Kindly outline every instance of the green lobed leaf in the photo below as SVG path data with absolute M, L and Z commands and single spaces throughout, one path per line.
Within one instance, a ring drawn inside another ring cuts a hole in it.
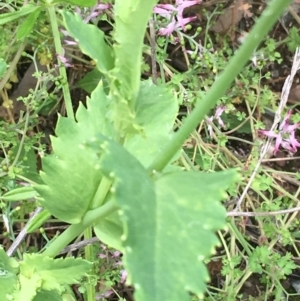
M 99 132 L 110 137 L 114 136 L 113 128 L 106 115 L 109 111 L 108 107 L 109 101 L 103 90 L 102 84 L 99 84 L 95 91 L 92 93 L 91 98 L 87 100 L 87 109 L 81 103 L 76 114 L 76 118 L 77 122 L 70 118 L 65 118 L 59 117 L 56 132 L 57 137 L 51 137 L 53 149 L 55 155 L 43 158 L 43 172 L 41 172 L 41 178 L 45 184 L 34 186 L 42 198 L 41 203 L 51 214 L 63 221 L 70 223 L 79 223 L 87 211 L 94 208 L 93 203 L 94 197 L 102 178 L 101 172 L 94 169 L 94 167 L 98 161 L 97 155 L 93 151 L 89 151 L 80 148 L 82 142 L 95 137 Z
M 113 68 L 114 64 L 114 57 L 112 48 L 106 44 L 105 40 L 104 33 L 94 25 L 84 23 L 79 15 L 70 12 L 65 9 L 62 13 L 64 24 L 70 35 L 77 41 L 82 52 L 87 55 L 95 61 L 98 69 L 101 73 L 106 74 Z
M 128 206 L 123 204 L 129 204 L 129 198 L 134 205 L 134 210 L 138 210 L 142 217 L 144 212 L 150 204 L 154 203 L 155 197 L 153 184 L 145 169 L 138 160 L 131 155 L 125 148 L 112 140 L 108 139 L 101 135 L 97 135 L 93 142 L 89 142 L 87 148 L 92 148 L 99 157 L 99 163 L 95 168 L 99 169 L 103 174 L 113 182 L 111 193 L 119 205 L 121 201 L 126 210 L 130 210 Z M 121 248 L 121 235 L 128 230 L 123 230 L 120 226 L 119 219 L 113 215 L 104 220 L 103 222 L 95 227 L 96 233 L 99 239 L 120 250 Z M 126 226 L 127 224 L 127 217 L 124 216 L 122 211 L 117 212 L 122 220 L 126 219 Z M 134 239 L 139 240 L 141 235 L 148 235 L 147 232 L 143 233 L 141 231 Z M 113 235 L 109 237 L 108 233 L 112 233 Z M 125 242 L 125 248 L 127 245 Z
M 45 256 L 41 254 L 25 254 L 24 259 L 20 264 L 20 273 L 23 278 L 23 282 L 28 284 L 30 280 L 35 279 L 35 286 L 31 286 L 48 290 L 55 290 L 59 291 L 61 289 L 61 285 L 69 285 L 74 284 L 79 282 L 82 277 L 87 275 L 87 273 L 92 269 L 92 263 L 80 258 L 74 258 L 72 257 L 55 259 Z
M 140 89 L 135 107 L 136 117 L 136 122 L 142 127 L 142 134 L 138 135 L 128 136 L 124 145 L 130 152 L 134 156 L 139 159 L 142 164 L 147 168 L 163 149 L 166 144 L 171 140 L 173 128 L 178 112 L 178 101 L 171 92 L 164 87 L 154 85 L 151 80 L 142 81 L 141 84 Z
M 189 291 L 201 297 L 205 290 L 205 282 L 210 278 L 203 261 L 214 251 L 214 247 L 219 243 L 214 231 L 224 228 L 226 212 L 219 201 L 226 196 L 225 191 L 233 181 L 237 180 L 237 172 L 233 170 L 213 173 L 179 172 L 166 174 L 155 180 L 156 202 L 152 202 L 141 200 L 138 205 L 136 201 L 129 197 L 124 197 L 125 191 L 117 201 L 118 205 L 123 209 L 123 217 L 127 230 L 125 243 L 124 264 L 129 273 L 129 282 L 135 286 L 135 299 L 139 301 L 162 300 L 179 301 L 190 300 Z
M 45 290 L 41 289 L 43 290 L 39 290 L 33 299 L 33 301 L 62 301 L 62 297 L 61 296 L 57 290 Z
M 121 237 L 123 233 L 123 225 L 117 212 L 115 212 L 104 219 L 99 223 L 94 226 L 94 230 L 97 237 L 103 242 L 109 246 L 112 247 L 117 250 L 122 250 L 122 246 Z
M 21 274 L 20 276 L 19 274 L 19 281 L 20 289 L 15 292 L 13 301 L 29 301 L 33 300 L 36 295 L 38 290 L 41 288 L 42 284 L 42 279 L 38 274 L 34 274 L 31 278 L 27 278 L 25 277 Z
M 1 246 L 0 249 L 0 300 L 3 301 L 10 301 L 15 290 L 18 282 L 17 271 L 18 273 L 18 264 L 16 260 L 7 256 L 7 255 Z
M 235 170 L 208 174 L 191 172 L 179 172 L 166 174 L 158 178 L 155 182 L 156 198 L 153 189 L 153 184 L 146 171 L 135 158 L 130 155 L 119 144 L 98 135 L 96 140 L 88 145 L 98 153 L 99 161 L 98 169 L 114 183 L 112 187 L 112 194 L 121 210 L 119 214 L 124 225 L 123 242 L 124 264 L 129 273 L 130 282 L 136 287 L 136 300 L 172 300 L 177 301 L 189 300 L 189 291 L 201 296 L 205 289 L 205 283 L 209 278 L 203 260 L 209 256 L 218 242 L 215 231 L 225 226 L 226 211 L 219 201 L 226 196 L 225 190 L 238 178 Z M 102 228 L 99 224 L 98 230 Z

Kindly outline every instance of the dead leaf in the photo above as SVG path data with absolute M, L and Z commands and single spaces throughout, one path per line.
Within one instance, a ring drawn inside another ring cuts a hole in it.
M 289 102 L 294 103 L 300 103 L 300 85 L 297 85 L 291 89 L 288 97 Z
M 245 4 L 241 4 L 241 6 L 237 9 L 240 10 L 243 12 L 244 17 L 248 18 L 252 16 L 254 14 L 250 12 L 250 8 L 253 6 L 248 3 L 243 3 Z
M 225 9 L 224 9 L 223 13 L 217 20 L 215 25 L 211 27 L 211 31 L 212 30 L 217 33 L 225 33 L 227 32 L 238 24 L 242 18 L 245 13 L 245 10 L 249 9 L 252 6 L 249 4 L 249 0 L 235 0 L 233 4 Z

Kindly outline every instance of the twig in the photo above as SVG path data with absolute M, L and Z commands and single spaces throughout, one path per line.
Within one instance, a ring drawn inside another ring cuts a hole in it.
M 86 246 L 101 241 L 96 237 L 92 237 L 92 238 L 85 240 L 80 241 L 73 244 L 69 245 L 63 249 L 60 253 L 60 254 L 64 254 L 69 252 L 71 251 L 75 251 L 77 249 L 82 248 Z
M 281 99 L 277 110 L 275 114 L 274 121 L 270 131 L 274 131 L 277 127 L 281 119 L 281 114 L 283 110 L 286 105 L 294 77 L 299 69 L 300 67 L 300 51 L 297 47 L 295 54 L 291 71 L 291 74 L 286 78 L 285 83 L 282 90 Z M 234 210 L 235 213 L 240 209 L 242 202 L 250 187 L 255 177 L 264 158 L 270 147 L 272 138 L 268 138 L 266 143 L 261 149 L 260 155 L 257 163 L 242 194 L 240 197 Z
M 300 207 L 296 207 L 294 208 L 293 208 L 282 210 L 267 212 L 237 212 L 235 211 L 227 212 L 227 216 L 246 216 L 250 217 L 261 216 L 273 216 L 281 214 L 294 213 L 292 212 L 300 211 Z
M 37 207 L 34 212 L 33 214 L 27 222 L 24 228 L 22 229 L 17 237 L 9 248 L 6 253 L 7 253 L 8 256 L 12 256 L 15 252 L 18 247 L 25 238 L 27 234 L 27 228 L 31 220 L 43 210 L 43 208 L 41 207 Z

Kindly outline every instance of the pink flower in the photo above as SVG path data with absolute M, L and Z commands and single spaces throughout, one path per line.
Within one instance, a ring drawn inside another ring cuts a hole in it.
M 92 9 L 84 8 L 82 13 L 81 10 L 81 9 L 77 7 L 76 8 L 76 12 L 83 17 L 83 21 L 86 23 L 87 23 L 91 20 L 95 19 L 97 17 L 101 14 L 102 14 L 104 10 L 111 8 L 112 5 L 111 4 L 99 3 L 98 4 L 91 8 Z
M 126 270 L 121 270 L 121 278 L 120 283 L 124 283 L 126 281 L 128 274 Z
M 173 32 L 175 29 L 179 27 L 175 20 L 174 20 L 166 27 L 160 28 L 158 33 L 160 34 L 158 35 L 166 36 L 170 36 Z
M 120 256 L 121 254 L 121 252 L 119 251 L 114 251 L 112 255 L 113 258 L 116 258 Z
M 176 4 L 178 5 L 177 10 L 178 13 L 177 18 L 178 16 L 178 21 L 183 29 L 184 27 L 187 23 L 183 20 L 187 18 L 183 18 L 183 12 L 185 8 L 195 5 L 200 3 L 202 1 L 197 0 L 193 0 L 189 1 L 185 0 L 176 0 Z
M 290 118 L 292 113 L 291 109 L 284 118 L 279 127 L 278 131 L 259 130 L 259 133 L 271 138 L 275 138 L 276 139 L 275 143 L 274 154 L 275 156 L 278 151 L 280 146 L 285 149 L 293 153 L 295 153 L 300 146 L 300 144 L 295 137 L 295 130 L 300 127 L 300 123 L 299 123 L 292 125 L 290 123 Z
M 225 125 L 222 119 L 221 120 L 221 115 L 222 115 L 226 108 L 225 106 L 221 105 L 216 110 L 214 115 L 208 118 L 207 117 L 208 125 L 208 131 L 210 135 L 210 137 L 212 137 L 213 131 L 211 124 L 214 121 L 212 120 L 217 120 L 218 124 L 222 127 L 225 128 Z
M 63 48 L 62 50 L 62 55 L 57 54 L 57 57 L 65 67 L 73 67 L 75 66 L 69 63 L 69 58 L 68 60 L 65 56 L 65 52 Z
M 160 29 L 159 32 L 160 35 L 170 36 L 174 30 L 175 31 L 178 28 L 184 29 L 186 24 L 187 24 L 193 21 L 196 17 L 190 17 L 184 18 L 183 16 L 183 12 L 185 8 L 192 6 L 201 2 L 200 0 L 176 0 L 176 4 L 175 5 L 165 4 L 159 4 L 154 7 L 153 11 L 158 14 L 168 19 L 170 22 L 168 26 Z

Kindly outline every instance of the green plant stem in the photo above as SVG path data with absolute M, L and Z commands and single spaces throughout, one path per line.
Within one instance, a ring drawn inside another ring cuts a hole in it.
M 92 208 L 96 208 L 101 207 L 108 193 L 112 183 L 112 181 L 105 177 L 103 177 L 97 190 L 95 194 L 94 198 L 92 202 Z
M 87 212 L 83 219 L 81 223 L 71 225 L 48 246 L 43 253 L 43 255 L 53 257 L 57 256 L 63 248 L 67 246 L 72 240 L 83 232 L 88 227 L 104 218 L 113 212 L 117 209 L 113 200 L 110 200 L 101 207 Z
M 48 8 L 49 18 L 51 25 L 52 32 L 54 40 L 56 54 L 63 55 L 63 50 L 61 42 L 60 33 L 58 29 L 58 25 L 54 5 L 49 5 Z M 72 104 L 68 82 L 65 66 L 61 66 L 60 68 L 59 66 L 59 73 L 62 79 L 62 87 L 66 109 L 68 117 L 75 119 L 74 118 L 74 114 Z
M 213 85 L 203 100 L 198 103 L 198 104 L 192 112 L 187 118 L 178 132 L 174 136 L 174 137 L 161 153 L 148 168 L 148 172 L 162 171 L 163 169 L 175 155 L 185 141 L 209 111 L 225 93 L 233 81 L 253 54 L 255 50 L 281 14 L 291 1 L 271 0 L 268 6 L 251 31 L 243 44 L 230 61 L 227 67 Z
M 245 240 L 243 236 L 237 228 L 233 220 L 232 220 L 227 224 L 236 237 L 237 239 L 243 247 L 249 257 L 252 255 L 252 251 L 250 250 L 248 246 L 248 242 Z
M 87 301 L 91 301 L 96 300 L 95 286 L 94 286 L 92 282 L 88 282 L 86 288 L 86 296 L 85 300 Z M 91 245 L 87 245 L 85 248 L 85 259 L 91 262 L 93 262 L 95 258 L 94 257 L 93 246 Z M 92 238 L 92 230 L 91 226 L 84 230 L 84 238 L 87 240 L 91 238 Z M 93 266 L 93 274 L 95 273 L 94 268 Z

